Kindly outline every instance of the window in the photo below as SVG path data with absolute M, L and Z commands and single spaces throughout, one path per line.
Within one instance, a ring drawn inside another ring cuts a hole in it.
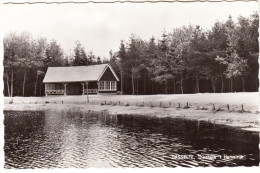
M 111 90 L 116 90 L 116 81 L 111 81 Z
M 99 89 L 102 90 L 116 90 L 116 81 L 100 81 L 99 84 Z
M 49 90 L 55 90 L 55 84 L 49 84 Z
M 44 84 L 46 85 L 46 89 L 49 90 L 64 90 L 64 88 L 63 84 L 59 83 L 54 84 L 56 83 L 47 83 L 49 84 Z
M 105 81 L 105 88 L 106 90 L 110 90 L 110 81 Z
M 104 90 L 105 89 L 104 82 L 105 81 L 100 81 L 99 84 L 99 88 L 100 90 Z

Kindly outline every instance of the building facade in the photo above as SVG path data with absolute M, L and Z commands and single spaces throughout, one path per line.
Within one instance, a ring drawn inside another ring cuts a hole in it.
M 114 94 L 117 93 L 117 83 L 119 79 L 116 74 L 112 68 L 109 64 L 102 64 L 98 65 L 82 66 L 58 67 L 49 67 L 44 78 L 43 82 L 45 85 L 45 96 L 52 95 L 78 95 L 93 94 L 110 93 Z

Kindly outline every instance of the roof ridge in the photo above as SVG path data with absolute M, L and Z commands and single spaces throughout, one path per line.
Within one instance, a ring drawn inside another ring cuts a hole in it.
M 105 64 L 97 64 L 93 65 L 79 66 L 66 66 L 52 67 L 47 67 L 50 68 L 63 68 L 68 67 L 66 68 L 71 67 L 88 67 L 93 66 L 106 65 L 110 65 L 107 63 Z

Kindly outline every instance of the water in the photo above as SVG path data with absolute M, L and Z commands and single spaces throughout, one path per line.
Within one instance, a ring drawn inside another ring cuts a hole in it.
M 179 119 L 150 117 L 146 116 L 120 115 L 109 115 L 104 113 L 86 112 L 88 113 L 76 112 L 61 112 L 47 111 L 45 112 L 5 112 L 5 144 L 4 148 L 5 154 L 5 168 L 63 168 L 74 167 L 78 168 L 99 167 L 175 167 L 179 166 L 184 167 L 207 167 L 211 166 L 215 167 L 232 166 L 259 166 L 259 152 L 258 147 L 259 137 L 257 133 L 244 131 L 226 126 L 216 125 L 210 123 Z

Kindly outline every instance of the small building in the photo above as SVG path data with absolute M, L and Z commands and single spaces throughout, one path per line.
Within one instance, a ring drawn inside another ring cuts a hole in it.
M 59 67 L 49 67 L 44 78 L 43 82 L 45 85 L 45 95 L 80 95 L 88 94 L 111 93 L 117 93 L 117 83 L 119 79 L 116 74 L 112 68 L 109 64 L 98 64 L 100 65 L 81 66 Z

